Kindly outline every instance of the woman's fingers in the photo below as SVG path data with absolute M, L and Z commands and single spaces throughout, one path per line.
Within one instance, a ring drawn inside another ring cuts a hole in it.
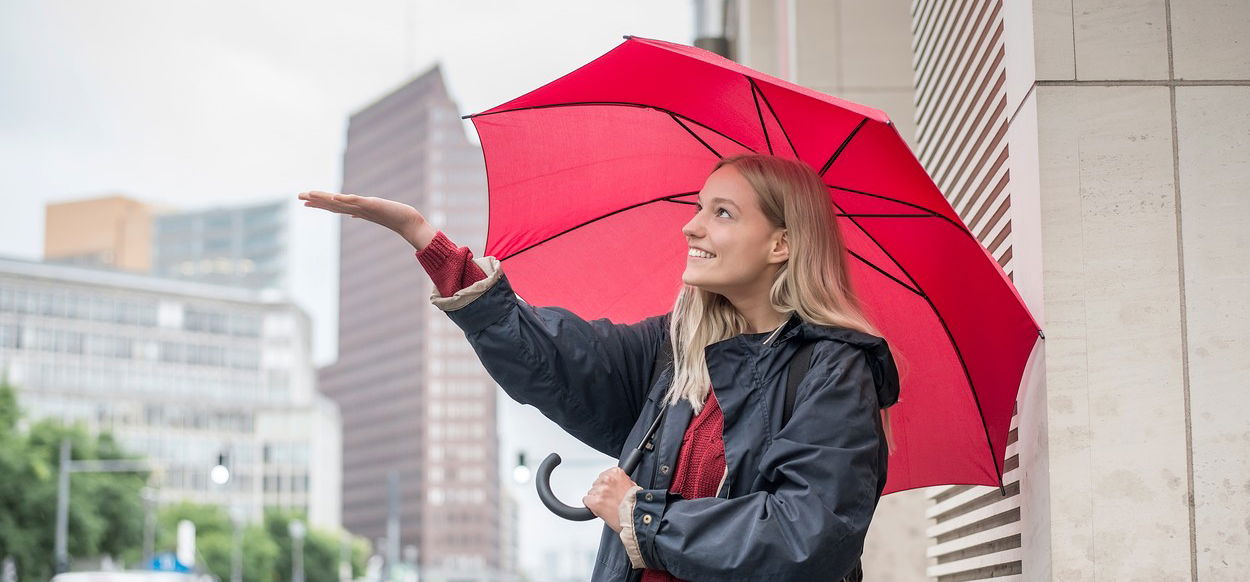
M 299 194 L 299 199 L 306 200 L 319 201 L 332 200 L 335 194 L 321 191 L 307 191 Z
M 361 210 L 359 202 L 362 198 L 354 195 L 346 195 L 317 191 L 299 193 L 298 198 L 304 201 L 305 206 L 322 209 L 342 214 L 357 214 Z

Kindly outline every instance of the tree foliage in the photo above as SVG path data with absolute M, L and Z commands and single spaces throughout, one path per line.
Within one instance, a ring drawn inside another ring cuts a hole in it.
M 72 459 L 117 459 L 130 458 L 108 434 L 92 437 L 82 426 L 66 426 L 54 420 L 41 421 L 23 431 L 14 389 L 6 379 L 0 379 L 0 476 L 0 558 L 11 557 L 16 563 L 20 580 L 48 580 L 53 570 L 57 487 L 60 442 L 66 438 L 72 443 Z M 141 491 L 147 475 L 131 473 L 85 474 L 73 474 L 70 484 L 67 549 L 71 556 L 120 555 L 125 549 L 141 544 L 143 521 Z
M 45 582 L 54 572 L 54 545 L 60 441 L 70 440 L 73 460 L 133 458 L 108 433 L 92 436 L 81 426 L 65 426 L 54 420 L 38 421 L 25 430 L 13 387 L 0 377 L 0 560 L 10 556 L 17 566 L 19 580 Z M 68 515 L 68 553 L 77 559 L 111 555 L 131 567 L 141 567 L 144 519 L 142 491 L 148 475 L 139 473 L 74 473 L 70 481 L 70 509 Z M 224 582 L 230 580 L 234 543 L 234 525 L 227 511 L 220 506 L 180 503 L 161 508 L 157 514 L 154 548 L 157 553 L 175 551 L 177 522 L 187 519 L 196 525 L 198 565 Z M 302 513 L 269 509 L 262 523 L 243 525 L 242 540 L 243 578 L 245 582 L 290 582 L 292 570 L 292 546 L 287 524 L 295 518 L 307 522 Z M 309 528 L 303 547 L 305 582 L 337 582 L 343 532 Z M 361 576 L 371 549 L 366 539 L 349 536 L 353 577 Z

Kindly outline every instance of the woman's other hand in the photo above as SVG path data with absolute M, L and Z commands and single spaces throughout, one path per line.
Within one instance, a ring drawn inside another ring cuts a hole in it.
M 298 198 L 304 201 L 304 205 L 367 220 L 385 227 L 399 234 L 417 250 L 423 250 L 438 232 L 426 220 L 424 216 L 412 206 L 383 198 L 331 193 L 318 191 L 299 193 Z
M 637 485 L 620 467 L 613 467 L 601 473 L 592 486 L 590 490 L 582 500 L 583 504 L 606 523 L 612 530 L 619 532 L 621 528 L 619 512 L 619 507 L 629 490 Z

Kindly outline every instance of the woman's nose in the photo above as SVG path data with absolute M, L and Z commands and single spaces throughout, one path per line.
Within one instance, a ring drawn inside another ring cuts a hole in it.
M 696 215 L 689 220 L 681 229 L 683 234 L 688 238 L 694 238 L 701 233 L 702 228 L 700 223 L 700 219 L 698 215 Z

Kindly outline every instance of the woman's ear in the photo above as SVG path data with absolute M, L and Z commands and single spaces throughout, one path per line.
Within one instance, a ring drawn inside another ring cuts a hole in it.
M 789 260 L 788 230 L 784 228 L 780 230 L 780 235 L 774 240 L 774 244 L 770 256 L 770 262 L 779 263 Z

